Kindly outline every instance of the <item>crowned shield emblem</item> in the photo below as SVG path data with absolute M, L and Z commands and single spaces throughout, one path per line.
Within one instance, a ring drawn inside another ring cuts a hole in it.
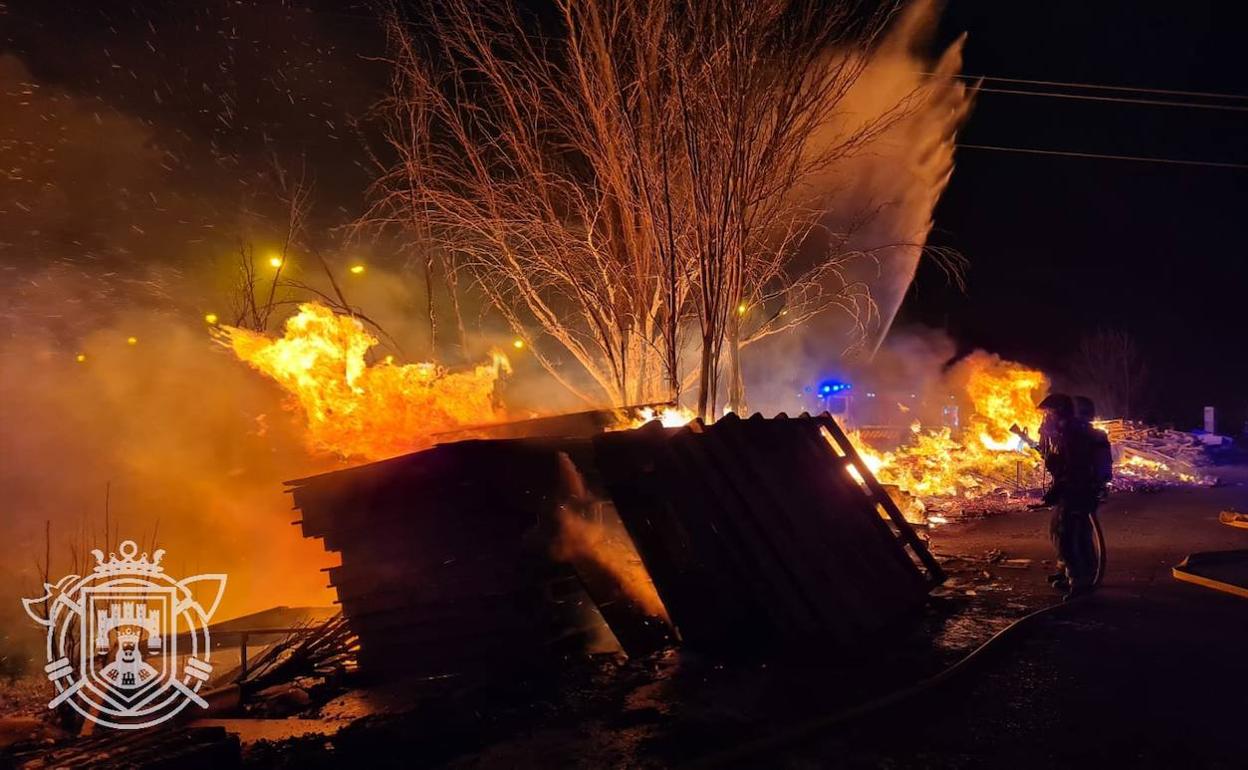
M 96 564 L 88 576 L 69 575 L 54 584 L 44 584 L 45 596 L 23 600 L 29 615 L 47 629 L 47 674 L 56 692 L 48 708 L 67 704 L 96 724 L 119 729 L 137 729 L 158 724 L 171 718 L 191 704 L 204 708 L 208 705 L 199 693 L 212 674 L 209 622 L 220 602 L 226 582 L 225 574 L 204 574 L 178 580 L 167 574 L 161 564 L 165 550 L 139 554 L 135 541 L 125 541 L 106 558 L 101 550 L 92 551 Z

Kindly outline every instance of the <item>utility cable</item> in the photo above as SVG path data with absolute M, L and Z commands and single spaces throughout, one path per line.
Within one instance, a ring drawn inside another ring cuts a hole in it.
M 1049 87 L 1060 87 L 1090 90 L 1099 90 L 1132 93 L 1142 93 L 1163 95 L 1248 101 L 1248 95 L 1240 94 L 1145 87 L 1135 87 L 1087 83 L 1000 77 L 995 76 L 959 74 L 953 77 L 974 82 L 979 81 L 1026 85 L 1035 85 Z M 922 74 L 933 75 L 937 73 L 928 72 Z
M 1027 96 L 1097 102 L 1133 104 L 1153 106 L 1175 107 L 1234 112 L 1248 112 L 1248 105 L 1211 104 L 1198 102 L 1097 95 L 1059 93 L 1059 92 L 1018 89 L 1007 89 L 982 86 L 974 90 L 980 93 L 991 93 L 1008 95 Z
M 1236 169 L 1248 169 L 1248 163 L 1239 163 L 1215 161 L 1163 158 L 1148 156 L 1136 156 L 1035 148 L 1029 148 L 963 143 L 956 143 L 957 148 L 1054 156 L 1155 163 L 1160 164 Z

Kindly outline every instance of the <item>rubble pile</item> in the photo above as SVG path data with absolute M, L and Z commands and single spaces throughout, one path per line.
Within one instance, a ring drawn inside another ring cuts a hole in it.
M 1109 434 L 1114 459 L 1113 478 L 1109 489 L 1116 492 L 1148 492 L 1177 487 L 1216 485 L 1218 480 L 1211 470 L 1217 445 L 1212 446 L 1199 434 L 1158 427 L 1142 423 L 1116 419 L 1096 422 L 1095 426 Z M 1023 447 L 1007 456 L 1014 457 L 1015 471 L 1010 473 L 1004 458 L 1000 462 L 1005 471 L 995 474 L 973 473 L 974 487 L 968 481 L 962 495 L 935 495 L 909 499 L 898 503 L 903 510 L 917 509 L 927 523 L 938 525 L 956 520 L 1021 511 L 1038 503 L 1049 480 L 1037 456 Z
M 1196 434 L 1117 419 L 1097 422 L 1097 426 L 1108 434 L 1114 454 L 1114 480 L 1111 487 L 1116 491 L 1148 491 L 1174 486 L 1212 486 L 1218 479 L 1207 470 L 1212 463 L 1207 444 Z

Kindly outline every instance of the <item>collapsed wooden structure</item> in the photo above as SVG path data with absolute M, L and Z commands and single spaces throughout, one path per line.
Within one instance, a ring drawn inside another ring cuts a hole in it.
M 344 614 L 360 639 L 360 666 L 365 672 L 434 674 L 556 662 L 612 636 L 629 655 L 645 654 L 673 641 L 714 654 L 752 653 L 793 647 L 861 644 L 913 610 L 944 577 L 928 549 L 872 476 L 833 419 L 827 416 L 740 419 L 730 415 L 713 424 L 667 429 L 655 422 L 635 430 L 599 432 L 597 424 L 584 435 L 470 440 L 290 483 L 305 535 L 341 554 L 341 566 L 328 570 Z

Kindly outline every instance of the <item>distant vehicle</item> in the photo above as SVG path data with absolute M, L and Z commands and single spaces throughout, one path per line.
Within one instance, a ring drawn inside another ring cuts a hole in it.
M 906 439 L 916 421 L 925 429 L 945 427 L 955 432 L 960 429 L 959 408 L 952 395 L 944 394 L 933 398 L 916 392 L 860 388 L 856 393 L 853 384 L 842 380 L 831 379 L 822 381 L 811 390 L 816 401 L 815 410 L 829 413 L 848 430 L 854 430 L 886 439 L 893 438 L 899 442 Z
M 819 411 L 831 414 L 839 423 L 847 428 L 851 427 L 852 418 L 851 401 L 852 384 L 836 380 L 828 380 L 819 384 L 816 393 L 820 402 Z

